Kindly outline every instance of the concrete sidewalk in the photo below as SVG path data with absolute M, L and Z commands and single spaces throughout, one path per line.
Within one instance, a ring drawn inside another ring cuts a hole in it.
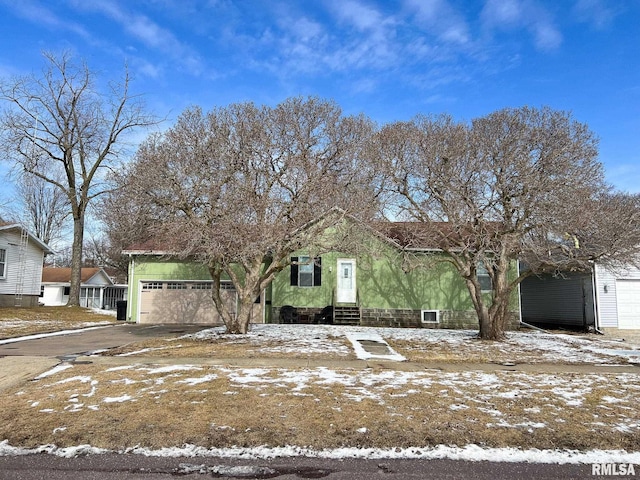
M 507 372 L 540 373 L 612 374 L 627 373 L 640 374 L 640 365 L 621 365 L 557 364 L 546 363 L 536 364 L 459 363 L 428 363 L 385 361 L 372 359 L 366 360 L 313 359 L 259 358 L 167 357 L 135 356 L 119 357 L 115 356 L 68 356 L 67 363 L 91 364 L 106 367 L 128 365 L 192 365 L 255 368 L 280 368 L 284 369 L 323 368 L 334 370 L 392 370 L 408 372 L 430 371 L 453 372 L 478 371 L 485 372 Z M 36 378 L 39 375 L 66 361 L 56 357 L 9 356 L 0 358 L 0 392 Z
M 427 363 L 409 362 L 385 361 L 373 359 L 365 360 L 313 359 L 263 358 L 250 358 L 170 357 L 132 356 L 123 357 L 105 356 L 80 356 L 75 359 L 76 362 L 115 366 L 136 364 L 149 365 L 193 365 L 212 366 L 281 368 L 285 369 L 308 368 L 325 368 L 335 370 L 361 370 L 378 369 L 417 372 L 421 371 L 436 370 L 446 372 L 478 371 L 489 372 L 563 373 L 576 373 L 580 374 L 595 373 L 631 373 L 640 374 L 640 365 L 633 364 L 622 365 L 559 364 L 551 363 L 529 364 L 472 363 L 445 363 L 431 362 Z

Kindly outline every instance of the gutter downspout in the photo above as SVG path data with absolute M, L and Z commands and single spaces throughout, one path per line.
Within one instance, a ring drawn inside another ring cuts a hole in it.
M 129 276 L 128 280 L 127 305 L 127 311 L 126 315 L 127 317 L 127 321 L 131 321 L 131 312 L 133 305 L 133 299 L 132 301 L 133 294 L 132 281 L 134 277 L 135 269 L 135 257 L 131 254 L 129 254 L 130 261 Z
M 600 329 L 599 304 L 600 297 L 599 294 L 597 278 L 597 264 L 593 261 L 592 268 L 592 284 L 594 300 L 594 331 L 599 334 L 604 335 L 604 333 Z
M 521 288 L 521 282 L 519 282 L 517 286 L 518 298 L 518 307 L 519 321 L 519 325 L 521 326 L 525 325 L 523 321 L 522 314 L 522 309 Z M 520 275 L 520 261 L 516 261 L 516 271 L 517 279 Z M 530 327 L 529 325 L 526 326 Z

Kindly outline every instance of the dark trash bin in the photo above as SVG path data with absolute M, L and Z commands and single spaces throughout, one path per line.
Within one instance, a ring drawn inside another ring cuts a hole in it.
M 315 314 L 314 319 L 314 324 L 333 324 L 333 307 L 330 305 L 323 308 L 320 313 Z
M 297 309 L 290 305 L 285 305 L 280 308 L 280 323 L 285 324 L 291 324 L 298 323 L 298 316 Z
M 127 301 L 117 301 L 116 304 L 116 316 L 117 320 L 122 321 L 126 321 Z

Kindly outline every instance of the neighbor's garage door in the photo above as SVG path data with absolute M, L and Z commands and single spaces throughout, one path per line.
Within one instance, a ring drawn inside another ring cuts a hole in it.
M 618 328 L 635 329 L 640 329 L 640 280 L 616 280 L 618 323 Z
M 213 303 L 211 296 L 212 283 L 208 282 L 142 282 L 141 289 L 139 322 L 149 324 L 218 324 L 222 323 Z M 231 284 L 224 284 L 222 294 L 223 298 L 231 312 L 236 312 L 236 292 Z

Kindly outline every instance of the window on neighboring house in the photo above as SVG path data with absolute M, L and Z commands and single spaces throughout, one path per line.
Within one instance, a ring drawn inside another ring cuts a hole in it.
M 44 286 L 41 285 L 40 293 L 39 297 L 42 297 L 40 298 L 44 297 Z
M 477 276 L 482 292 L 490 292 L 492 289 L 492 282 L 488 272 L 484 265 L 485 264 L 478 264 L 477 269 Z
M 304 287 L 321 286 L 321 258 L 317 257 L 312 259 L 309 256 L 291 257 L 291 286 L 299 286 Z
M 6 278 L 6 250 L 4 249 L 0 249 L 0 278 Z
M 64 288 L 63 295 L 65 296 L 69 296 L 70 292 L 70 286 L 65 286 Z

